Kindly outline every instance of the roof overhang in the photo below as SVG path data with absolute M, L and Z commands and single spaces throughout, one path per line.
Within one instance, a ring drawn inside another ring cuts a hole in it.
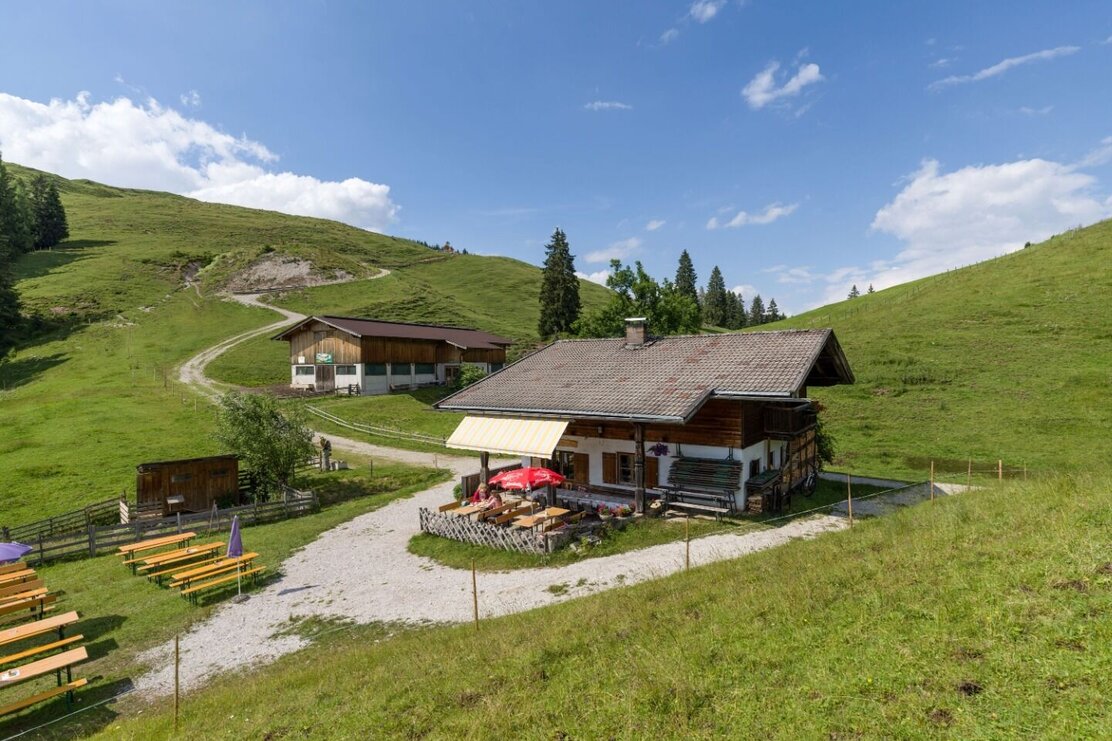
M 446 442 L 448 448 L 480 451 L 499 454 L 549 458 L 569 424 L 569 419 L 549 419 L 509 417 L 467 416 L 460 423 Z
M 285 329 L 280 333 L 270 338 L 273 340 L 287 340 L 289 335 L 293 332 L 300 329 L 308 323 L 316 321 L 355 337 L 362 337 L 361 334 L 339 326 L 320 317 L 314 316 L 309 316 Z

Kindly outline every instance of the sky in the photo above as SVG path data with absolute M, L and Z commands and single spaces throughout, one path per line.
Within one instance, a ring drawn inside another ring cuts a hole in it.
M 715 264 L 748 302 L 757 292 L 791 314 L 845 297 L 852 285 L 884 287 L 987 259 L 1112 214 L 1112 6 L 1105 2 L 851 3 L 715 0 L 664 2 L 59 2 L 45 1 L 0 6 L 0 150 L 7 161 L 120 186 L 166 190 L 208 200 L 336 219 L 362 228 L 540 264 L 553 228 L 565 230 L 581 274 L 602 282 L 611 258 L 641 262 L 657 278 L 673 277 L 680 250 L 688 250 L 703 285 Z

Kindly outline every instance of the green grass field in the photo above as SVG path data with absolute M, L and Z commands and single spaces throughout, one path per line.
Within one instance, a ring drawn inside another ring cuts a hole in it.
M 395 737 L 675 738 L 680 737 L 857 738 L 1102 738 L 1112 733 L 1112 711 L 1106 701 L 1107 677 L 1112 675 L 1112 561 L 1105 544 L 1112 524 L 1112 495 L 1102 474 L 1005 485 L 917 506 L 837 533 L 552 607 L 483 622 L 477 636 L 472 625 L 414 630 L 381 642 L 381 625 L 333 632 L 305 651 L 279 660 L 268 672 L 222 677 L 182 702 L 182 734 L 206 738 L 358 737 L 373 727 L 375 735 Z M 141 739 L 169 735 L 171 720 L 169 700 L 136 716 L 94 721 L 105 737 Z
M 133 576 L 114 554 L 94 558 L 54 564 L 38 569 L 48 588 L 65 593 L 59 608 L 78 611 L 83 619 L 79 625 L 92 660 L 81 667 L 81 675 L 96 679 L 80 694 L 85 705 L 121 692 L 127 684 L 148 668 L 141 653 L 172 638 L 204 618 L 236 592 L 235 584 L 213 593 L 196 607 L 168 588 L 159 587 L 140 576 Z M 271 578 L 294 551 L 315 539 L 321 532 L 448 478 L 445 471 L 376 462 L 373 473 L 368 473 L 365 460 L 353 459 L 354 469 L 326 474 L 310 474 L 299 483 L 317 490 L 325 504 L 318 514 L 242 529 L 244 546 L 260 554 L 259 560 Z M 35 725 L 60 715 L 58 703 L 44 705 L 7 722 L 0 730 L 10 732 Z M 227 541 L 227 531 L 208 533 L 199 527 L 197 543 Z M 74 726 L 58 725 L 57 737 L 72 737 Z M 6 703 L 18 695 L 7 696 Z
M 1112 294 L 1112 220 L 1065 234 L 1011 255 L 818 309 L 766 328 L 833 326 L 858 379 L 854 386 L 810 389 L 827 407 L 829 427 L 837 439 L 840 466 L 864 473 L 923 477 L 932 458 L 942 470 L 964 472 L 970 457 L 979 468 L 995 467 L 998 458 L 1014 469 L 1083 471 L 1112 460 L 1112 406 L 1106 402 L 1112 390 L 1112 317 L 1107 301 Z

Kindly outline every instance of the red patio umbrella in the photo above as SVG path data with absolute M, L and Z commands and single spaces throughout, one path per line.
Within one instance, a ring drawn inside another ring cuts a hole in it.
M 565 477 L 558 473 L 549 469 L 541 467 L 526 467 L 503 472 L 498 474 L 490 479 L 489 483 L 506 489 L 525 490 L 531 490 L 551 484 L 557 487 L 565 481 Z

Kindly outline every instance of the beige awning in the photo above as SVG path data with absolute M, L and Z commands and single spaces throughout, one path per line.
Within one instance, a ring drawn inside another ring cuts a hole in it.
M 558 420 L 500 417 L 466 416 L 446 442 L 448 448 L 484 451 L 501 454 L 550 458 L 570 421 Z

